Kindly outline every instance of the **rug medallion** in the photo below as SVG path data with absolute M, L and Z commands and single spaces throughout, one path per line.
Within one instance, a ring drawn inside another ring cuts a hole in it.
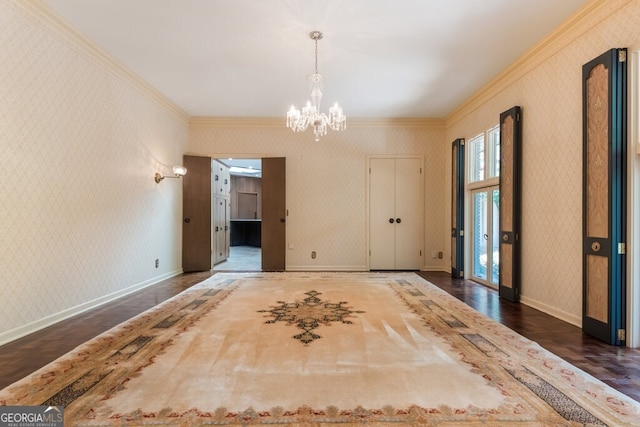
M 262 313 L 270 313 L 273 318 L 265 322 L 270 324 L 281 321 L 291 325 L 296 325 L 302 332 L 292 337 L 306 345 L 322 337 L 312 331 L 316 330 L 322 324 L 329 326 L 331 322 L 340 322 L 344 324 L 353 324 L 349 319 L 353 313 L 364 313 L 363 311 L 357 310 L 351 310 L 350 307 L 345 307 L 346 301 L 342 301 L 338 303 L 332 303 L 328 301 L 323 301 L 318 297 L 321 293 L 314 290 L 304 293 L 309 296 L 303 300 L 288 303 L 283 301 L 277 301 L 280 305 L 272 307 L 270 310 L 258 310 Z

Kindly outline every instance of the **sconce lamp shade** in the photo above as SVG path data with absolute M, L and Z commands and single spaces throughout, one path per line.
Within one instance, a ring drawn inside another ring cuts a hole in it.
M 176 177 L 179 176 L 184 176 L 187 172 L 187 168 L 183 166 L 173 166 L 173 172 Z
M 187 168 L 183 166 L 173 166 L 173 168 L 172 168 L 174 176 L 164 176 L 159 173 L 156 173 L 154 178 L 156 183 L 160 183 L 163 179 L 168 178 L 179 178 L 183 176 L 187 173 Z

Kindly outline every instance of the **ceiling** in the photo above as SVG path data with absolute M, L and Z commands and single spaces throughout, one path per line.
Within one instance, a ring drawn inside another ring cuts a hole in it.
M 443 118 L 589 1 L 582 0 L 191 0 L 42 0 L 60 17 L 167 97 L 191 116 L 218 117 L 283 117 L 292 104 L 301 107 L 309 98 L 306 76 L 314 71 L 314 42 L 308 37 L 311 30 L 321 30 L 325 36 L 318 44 L 318 70 L 324 77 L 324 110 L 338 100 L 348 118 Z

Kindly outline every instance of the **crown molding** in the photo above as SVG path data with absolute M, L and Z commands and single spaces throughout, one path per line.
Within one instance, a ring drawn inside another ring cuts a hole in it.
M 249 117 L 245 118 L 229 117 L 191 117 L 189 123 L 190 127 L 210 127 L 233 128 L 277 128 L 286 129 L 286 118 L 269 118 Z M 375 118 L 371 119 L 359 118 L 352 119 L 347 119 L 347 129 L 352 128 L 430 128 L 443 130 L 445 127 L 445 119 L 416 118 Z
M 459 106 L 445 118 L 446 127 L 449 127 L 456 123 L 527 74 L 574 41 L 584 35 L 598 23 L 603 21 L 634 0 L 591 0 L 563 23 L 533 47 L 526 52 L 516 61 Z
M 368 128 L 377 127 L 400 128 L 421 128 L 444 129 L 446 123 L 444 119 L 438 118 L 370 118 L 355 118 L 349 120 L 347 124 L 348 127 L 359 127 Z
M 186 123 L 189 121 L 189 115 L 183 110 L 161 93 L 118 61 L 104 51 L 54 13 L 49 7 L 40 0 L 9 0 L 15 7 L 24 11 L 35 21 L 58 35 L 63 42 L 109 73 L 129 83 L 137 90 L 148 98 L 167 110 Z
M 285 128 L 286 124 L 286 118 L 252 117 L 221 117 L 199 116 L 192 116 L 189 121 L 189 127 L 209 127 L 232 128 L 276 128 L 280 127 Z

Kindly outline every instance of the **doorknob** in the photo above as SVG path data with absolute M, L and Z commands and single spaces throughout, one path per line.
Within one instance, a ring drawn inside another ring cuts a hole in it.
M 401 223 L 401 218 L 397 218 L 396 221 L 396 223 L 399 223 L 397 224 Z
M 488 234 L 484 233 L 486 234 L 483 234 L 484 239 L 487 240 L 488 240 Z
M 280 218 L 280 222 L 283 223 L 285 223 L 285 218 Z
M 184 219 L 185 224 L 186 223 L 190 223 L 190 221 L 191 221 L 189 217 L 188 217 Z
M 390 218 L 389 221 L 389 223 L 393 224 L 394 223 L 394 219 L 392 218 Z

